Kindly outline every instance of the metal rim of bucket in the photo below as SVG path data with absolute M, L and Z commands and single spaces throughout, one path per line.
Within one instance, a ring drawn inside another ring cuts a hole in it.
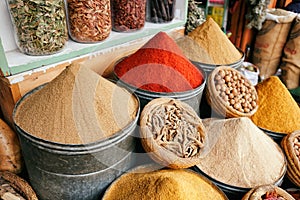
M 242 57 L 237 61 L 233 63 L 229 64 L 225 64 L 221 65 L 217 64 L 209 64 L 196 61 L 192 61 L 192 63 L 197 64 L 195 65 L 200 66 L 205 70 L 212 70 L 217 67 L 222 66 L 230 66 L 232 67 L 233 65 L 233 68 L 237 68 L 242 65 L 242 62 L 243 64 L 245 58 L 245 54 L 241 49 L 237 48 L 238 50 L 242 55 Z
M 155 92 L 141 89 L 131 85 L 122 80 L 118 77 L 114 71 L 113 72 L 113 76 L 115 80 L 116 78 L 116 84 L 127 88 L 132 92 L 138 95 L 143 96 L 143 98 L 150 100 L 154 98 L 164 97 L 175 98 L 179 98 L 182 100 L 190 99 L 194 97 L 195 96 L 197 96 L 200 91 L 203 91 L 206 84 L 207 75 L 205 71 L 200 67 L 197 66 L 193 63 L 194 66 L 200 71 L 203 76 L 203 82 L 196 88 L 189 90 L 181 92 L 169 92 L 171 93 L 165 92 Z
M 49 141 L 42 139 L 30 134 L 24 130 L 16 123 L 15 118 L 16 111 L 21 102 L 32 94 L 44 87 L 48 83 L 45 83 L 35 88 L 28 92 L 18 100 L 14 107 L 12 117 L 13 115 L 13 121 L 14 125 L 18 131 L 16 133 L 20 134 L 28 140 L 30 140 L 35 147 L 49 151 L 49 150 L 59 152 L 68 152 L 70 155 L 75 154 L 77 155 L 81 153 L 85 155 L 88 150 L 90 154 L 91 153 L 99 151 L 104 148 L 107 148 L 114 145 L 114 143 L 118 142 L 120 138 L 124 137 L 127 133 L 133 131 L 136 127 L 138 121 L 140 110 L 140 103 L 139 99 L 135 93 L 131 93 L 136 99 L 138 103 L 138 108 L 134 120 L 127 125 L 120 131 L 108 138 L 102 139 L 91 143 L 83 144 L 66 144 Z M 128 91 L 125 87 L 124 89 Z
M 232 185 L 229 185 L 220 181 L 219 181 L 214 178 L 213 178 L 207 174 L 202 171 L 199 167 L 195 166 L 193 169 L 197 172 L 201 174 L 210 180 L 218 186 L 223 190 L 225 190 L 229 192 L 233 192 L 244 193 L 250 190 L 252 188 L 240 187 Z M 279 179 L 275 181 L 274 185 L 279 186 L 281 185 L 285 176 L 287 168 L 287 163 L 285 158 L 285 168 L 283 173 L 281 177 L 279 177 Z

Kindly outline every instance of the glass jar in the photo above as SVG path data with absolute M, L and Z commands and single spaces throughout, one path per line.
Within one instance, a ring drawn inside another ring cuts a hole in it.
M 101 41 L 105 39 L 110 35 L 111 29 L 111 19 L 110 0 L 84 0 L 86 1 L 78 0 L 67 0 L 67 4 L 68 26 L 69 34 L 72 39 L 77 42 L 86 43 L 92 43 Z
M 114 31 L 123 32 L 129 32 L 133 31 L 138 30 L 144 27 L 145 23 L 146 13 L 146 0 L 136 0 L 132 1 L 126 0 L 111 0 L 112 2 L 112 27 Z
M 146 21 L 156 23 L 163 23 L 172 21 L 174 17 L 175 7 L 176 0 L 147 0 L 147 17 Z
M 12 22 L 14 28 L 15 36 L 16 43 L 20 51 L 25 54 L 32 55 L 48 55 L 53 54 L 59 51 L 64 47 L 66 42 L 68 38 L 68 34 L 66 20 L 65 7 L 64 0 L 7 0 L 7 4 L 10 14 Z

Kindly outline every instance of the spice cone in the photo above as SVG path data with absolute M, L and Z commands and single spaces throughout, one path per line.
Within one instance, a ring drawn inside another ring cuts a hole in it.
M 101 76 L 85 66 L 74 63 L 68 67 L 52 81 L 27 96 L 19 105 L 15 113 L 15 120 L 16 124 L 28 133 L 42 139 L 53 142 L 65 144 L 86 144 L 109 138 L 120 131 L 134 120 L 138 112 L 139 106 L 138 101 L 134 95 Z

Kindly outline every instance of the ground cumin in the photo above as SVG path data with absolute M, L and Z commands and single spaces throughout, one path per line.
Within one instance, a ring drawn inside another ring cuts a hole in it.
M 216 200 L 221 200 L 225 198 L 213 185 L 192 172 L 185 170 L 176 170 L 166 169 L 164 170 L 159 170 L 151 172 L 139 173 L 130 173 L 124 175 L 114 183 L 112 185 L 106 193 L 103 198 L 103 200 L 173 200 L 196 200 L 194 199 L 209 200 L 213 199 Z
M 208 54 L 213 61 L 213 63 L 207 63 L 210 64 L 223 65 L 227 64 L 231 64 L 238 61 L 242 56 L 241 54 L 228 38 L 220 28 L 218 24 L 211 18 L 208 18 L 205 22 L 196 28 L 191 32 L 187 35 L 190 37 L 194 40 L 204 49 L 209 53 Z
M 94 142 L 112 135 L 119 131 L 131 122 L 134 118 L 138 109 L 138 104 L 137 99 L 128 92 L 115 84 L 105 79 L 86 67 L 78 65 L 73 65 L 68 67 L 57 77 L 38 91 L 29 96 L 21 102 L 16 111 L 15 118 L 16 124 L 29 133 L 39 138 L 54 142 L 66 144 L 84 144 Z
M 267 135 L 262 131 L 247 117 L 240 117 L 242 118 L 218 119 L 204 119 L 203 122 L 207 132 L 207 142 L 208 152 L 207 156 L 202 159 L 197 166 L 206 174 L 212 178 L 226 184 L 239 187 L 248 188 L 252 188 L 259 185 L 270 184 L 274 184 L 277 180 L 284 175 L 286 168 L 284 154 L 278 145 Z
M 258 96 L 258 109 L 256 113 L 251 117 L 252 121 L 258 126 L 271 131 L 280 133 L 287 134 L 300 129 L 300 109 L 296 102 L 291 95 L 288 90 L 285 86 L 277 76 L 271 76 L 271 77 L 256 85 L 256 88 Z
M 193 61 L 210 64 L 213 64 L 214 62 L 206 50 L 199 45 L 196 41 L 187 36 L 185 36 L 176 40 L 176 43 L 182 51 L 184 55 L 188 58 Z

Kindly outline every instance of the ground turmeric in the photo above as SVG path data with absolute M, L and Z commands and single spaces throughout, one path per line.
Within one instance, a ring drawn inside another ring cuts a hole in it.
M 183 170 L 164 169 L 160 170 L 140 173 L 128 173 L 124 175 L 112 184 L 105 194 L 102 200 L 130 200 L 134 199 L 143 200 L 168 200 L 172 199 L 181 200 L 193 200 L 197 199 L 206 200 L 212 199 L 217 200 L 225 200 L 226 198 L 224 194 L 218 189 L 209 181 L 196 173 L 188 170 Z
M 275 132 L 280 133 L 287 134 L 300 129 L 300 109 L 296 102 L 291 95 L 288 90 L 277 76 L 271 76 L 271 77 L 256 85 L 256 89 L 258 94 L 258 109 L 256 113 L 251 117 L 252 121 L 259 127 Z

